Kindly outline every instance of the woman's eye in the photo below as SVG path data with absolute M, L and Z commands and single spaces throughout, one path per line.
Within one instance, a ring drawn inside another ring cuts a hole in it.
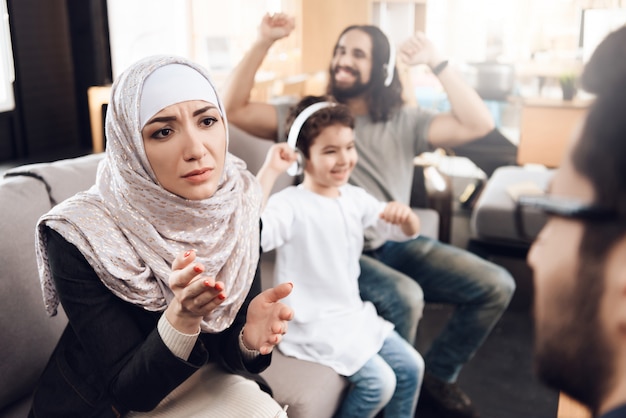
M 162 128 L 164 129 L 160 129 L 153 133 L 151 137 L 155 139 L 163 139 L 165 138 L 171 134 L 171 129 L 169 128 Z
M 218 121 L 217 120 L 217 119 L 213 117 L 206 117 L 208 118 L 203 118 L 201 122 L 204 126 L 211 126 Z

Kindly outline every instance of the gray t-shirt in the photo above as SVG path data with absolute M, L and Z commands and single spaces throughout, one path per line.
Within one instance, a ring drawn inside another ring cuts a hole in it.
M 384 201 L 395 200 L 409 205 L 410 201 L 414 167 L 413 158 L 428 149 L 427 134 L 434 113 L 419 108 L 409 107 L 404 107 L 393 113 L 388 121 L 373 123 L 368 115 L 363 115 L 355 117 L 355 130 L 356 144 L 359 160 L 350 178 L 350 183 L 363 188 L 379 200 Z M 366 249 L 378 248 L 384 242 L 371 231 L 366 231 Z M 279 121 L 286 121 L 290 104 L 278 104 L 276 108 Z M 286 135 L 284 122 L 279 124 L 277 141 L 286 141 Z

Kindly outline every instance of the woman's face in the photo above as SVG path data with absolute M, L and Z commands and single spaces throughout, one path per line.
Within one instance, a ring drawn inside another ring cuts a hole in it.
M 148 160 L 160 185 L 171 193 L 190 200 L 201 200 L 211 197 L 217 189 L 224 166 L 226 151 L 226 128 L 216 105 L 204 101 L 194 100 L 179 103 L 166 107 L 149 119 L 142 130 L 143 143 Z

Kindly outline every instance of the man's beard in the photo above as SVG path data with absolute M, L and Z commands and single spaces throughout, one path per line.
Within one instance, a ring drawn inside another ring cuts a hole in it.
M 566 308 L 560 318 L 552 318 L 552 323 L 542 327 L 542 332 L 535 332 L 535 369 L 540 379 L 550 386 L 566 393 L 589 407 L 596 413 L 611 383 L 614 354 L 604 333 L 600 317 L 599 309 L 603 288 L 603 269 L 601 263 L 583 263 L 576 278 L 577 283 Z
M 351 86 L 347 87 L 342 87 L 338 86 L 335 77 L 335 71 L 331 69 L 331 74 L 330 78 L 331 86 L 331 93 L 336 100 L 341 103 L 344 103 L 346 100 L 361 96 L 364 93 L 369 89 L 369 83 L 364 84 L 361 80 L 359 73 L 352 71 L 355 76 L 355 81 Z

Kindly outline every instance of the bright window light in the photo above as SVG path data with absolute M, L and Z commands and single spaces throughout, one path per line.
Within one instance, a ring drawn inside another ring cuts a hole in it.
M 13 62 L 11 41 L 10 36 L 8 11 L 7 7 L 6 0 L 0 0 L 0 112 L 5 112 L 13 110 L 15 106 L 12 85 L 15 79 L 15 75 Z

